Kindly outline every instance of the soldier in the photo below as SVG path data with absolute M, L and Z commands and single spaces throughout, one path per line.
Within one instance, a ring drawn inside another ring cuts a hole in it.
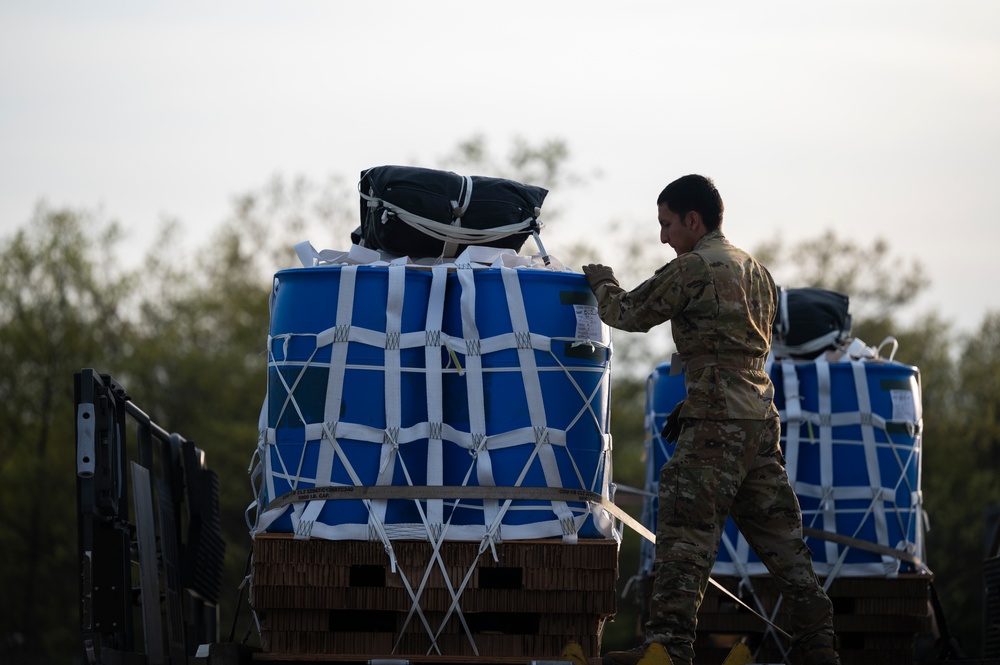
M 799 503 L 789 483 L 779 445 L 779 420 L 770 379 L 764 368 L 769 351 L 778 293 L 770 273 L 748 254 L 731 244 L 722 233 L 723 202 L 712 180 L 699 175 L 687 175 L 667 185 L 657 200 L 661 244 L 669 244 L 678 255 L 632 291 L 622 289 L 612 269 L 595 263 L 582 268 L 596 297 L 602 321 L 617 329 L 642 332 L 669 320 L 678 353 L 671 364 L 685 364 L 687 397 L 669 416 L 663 436 L 677 445 L 671 459 L 660 471 L 654 584 L 644 646 L 604 655 L 604 665 L 636 665 L 652 642 L 661 643 L 675 665 L 692 665 L 698 610 L 704 596 L 726 518 L 731 516 L 776 582 L 790 610 L 793 662 L 805 665 L 840 665 L 832 622 L 832 604 L 819 583 L 811 563 L 811 554 L 802 537 L 802 517 Z

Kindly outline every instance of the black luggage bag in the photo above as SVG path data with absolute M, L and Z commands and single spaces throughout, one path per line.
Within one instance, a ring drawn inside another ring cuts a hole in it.
M 461 176 L 452 172 L 416 167 L 389 165 L 362 170 L 359 184 L 361 225 L 352 235 L 352 240 L 361 246 L 382 250 L 396 256 L 453 258 L 471 244 L 519 250 L 529 235 L 537 233 L 541 226 L 538 218 L 547 190 L 506 179 L 481 176 Z
M 845 342 L 851 331 L 851 317 L 849 313 L 849 298 L 846 294 L 819 287 L 779 288 L 778 309 L 773 326 L 773 348 L 775 355 L 807 359 L 815 358 L 828 349 L 834 349 Z

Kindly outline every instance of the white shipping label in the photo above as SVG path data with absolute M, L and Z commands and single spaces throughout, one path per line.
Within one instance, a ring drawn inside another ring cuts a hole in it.
M 575 304 L 574 306 L 576 317 L 576 338 L 588 340 L 605 344 L 609 342 L 606 327 L 600 319 L 596 306 Z
M 914 396 L 912 392 L 908 390 L 890 390 L 892 406 L 892 421 L 906 421 L 911 422 L 917 420 L 916 410 Z

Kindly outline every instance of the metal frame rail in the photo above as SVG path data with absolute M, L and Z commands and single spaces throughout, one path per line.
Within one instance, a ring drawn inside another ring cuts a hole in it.
M 131 401 L 124 388 L 108 375 L 85 368 L 74 374 L 76 433 L 77 505 L 80 576 L 80 629 L 84 663 L 93 664 L 181 665 L 194 655 L 199 645 L 219 641 L 219 598 L 225 551 L 219 520 L 218 477 L 205 466 L 204 452 L 180 435 L 167 432 Z M 135 425 L 135 442 L 130 444 L 126 435 L 130 421 Z

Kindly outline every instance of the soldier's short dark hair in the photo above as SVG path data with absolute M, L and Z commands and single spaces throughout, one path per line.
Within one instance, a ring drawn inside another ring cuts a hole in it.
M 707 230 L 712 231 L 718 229 L 721 224 L 724 210 L 723 202 L 719 193 L 711 179 L 700 175 L 692 174 L 681 177 L 667 185 L 660 194 L 657 200 L 657 205 L 666 204 L 670 210 L 682 217 L 692 210 L 699 213 Z

